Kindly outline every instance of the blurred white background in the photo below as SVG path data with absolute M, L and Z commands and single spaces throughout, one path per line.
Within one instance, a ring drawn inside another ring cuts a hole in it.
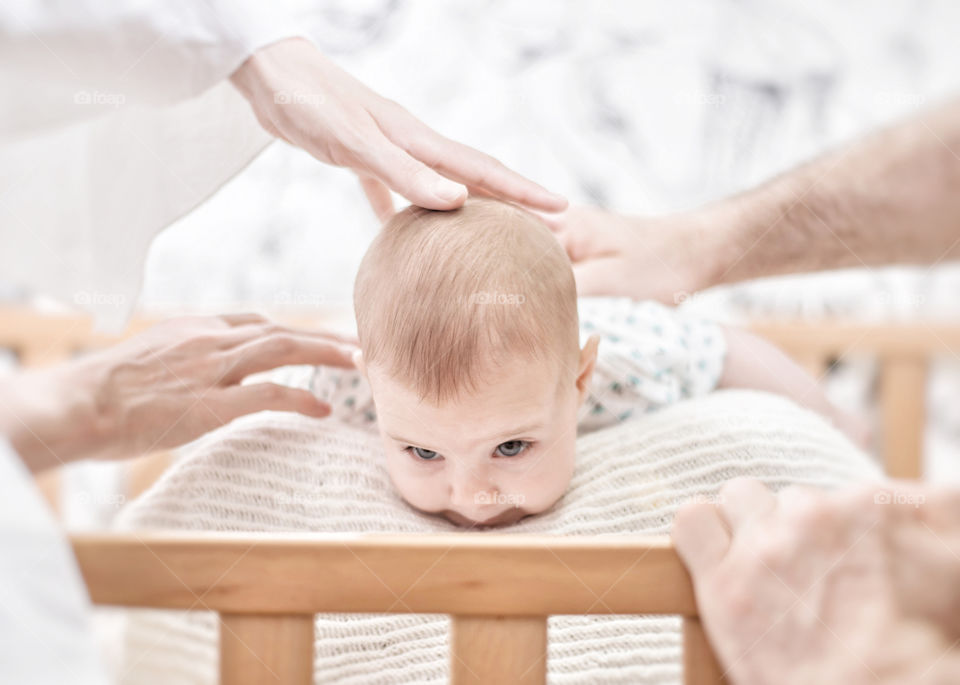
M 510 166 L 578 203 L 594 203 L 625 212 L 651 215 L 694 206 L 751 186 L 811 156 L 960 92 L 959 4 L 946 0 L 676 0 L 669 2 L 575 0 L 555 1 L 328 0 L 315 3 L 305 26 L 328 55 L 376 91 L 393 98 L 440 132 L 495 155 Z M 378 226 L 352 173 L 315 162 L 304 153 L 278 142 L 210 200 L 157 238 L 150 253 L 141 308 L 147 312 L 333 307 L 349 311 L 353 272 Z M 939 264 L 933 268 L 866 270 L 773 280 L 717 290 L 684 304 L 732 322 L 770 316 L 883 320 L 960 320 L 960 267 Z M 960 359 L 947 358 L 936 364 L 929 390 L 928 473 L 931 478 L 960 480 Z M 852 362 L 837 369 L 829 383 L 837 402 L 856 408 L 869 391 L 865 369 Z
M 960 4 L 946 0 L 793 0 L 563 1 L 441 2 L 437 0 L 323 1 L 312 15 L 310 33 L 331 57 L 375 90 L 398 101 L 442 133 L 483 150 L 576 203 L 593 203 L 624 212 L 654 214 L 695 206 L 751 186 L 810 157 L 960 93 L 960 47 L 954 30 L 960 23 Z M 277 143 L 209 202 L 156 239 L 148 264 L 143 304 L 149 308 L 218 310 L 242 306 L 349 307 L 353 273 L 378 226 L 352 174 L 318 164 L 303 152 Z M 880 320 L 960 319 L 960 266 L 940 265 L 933 268 L 866 270 L 772 280 L 716 290 L 685 305 L 731 321 L 770 316 Z M 931 373 L 928 475 L 960 480 L 960 415 L 953 410 L 960 399 L 960 359 L 946 358 Z M 831 393 L 838 402 L 855 408 L 869 392 L 866 371 L 853 360 L 833 373 Z

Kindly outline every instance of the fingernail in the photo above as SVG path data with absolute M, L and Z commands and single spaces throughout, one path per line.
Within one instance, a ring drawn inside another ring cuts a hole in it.
M 433 195 L 444 202 L 453 202 L 459 200 L 465 196 L 466 190 L 464 186 L 447 181 L 438 181 L 433 187 Z

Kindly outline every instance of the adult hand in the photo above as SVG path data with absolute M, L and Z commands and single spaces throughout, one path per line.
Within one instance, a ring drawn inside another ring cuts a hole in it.
M 959 683 L 960 599 L 960 493 L 901 483 L 828 494 L 790 487 L 775 496 L 756 480 L 736 479 L 721 488 L 718 504 L 689 504 L 678 510 L 671 535 L 693 579 L 699 610 L 712 644 L 731 681 L 744 684 L 841 683 Z
M 378 217 L 383 221 L 394 213 L 390 189 L 423 208 L 445 210 L 461 207 L 469 191 L 498 197 L 544 211 L 561 211 L 567 201 L 510 170 L 494 158 L 437 134 L 398 104 L 379 96 L 326 58 L 312 43 L 300 37 L 282 40 L 258 50 L 235 71 L 230 80 L 249 101 L 261 125 L 273 135 L 303 149 L 325 163 L 355 170 Z
M 679 304 L 696 291 L 710 286 L 717 270 L 715 241 L 711 231 L 718 221 L 729 221 L 722 211 L 711 209 L 653 218 L 630 217 L 592 207 L 576 207 L 556 216 L 541 215 L 565 249 L 572 263 L 578 291 L 581 296 L 627 296 L 636 299 L 653 299 L 669 305 Z
M 327 333 L 281 327 L 254 313 L 213 317 L 187 317 L 169 320 L 114 346 L 52 368 L 16 374 L 0 387 L 0 432 L 7 435 L 29 468 L 35 471 L 84 457 L 123 458 L 181 445 L 240 416 L 264 410 L 291 411 L 318 418 L 328 415 L 331 408 L 308 391 L 270 383 L 240 384 L 248 375 L 286 365 L 311 364 L 352 367 L 356 340 Z

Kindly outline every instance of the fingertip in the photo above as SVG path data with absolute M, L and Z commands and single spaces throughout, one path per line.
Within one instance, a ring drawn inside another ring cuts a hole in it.
M 522 198 L 518 196 L 516 199 L 519 203 L 537 212 L 542 212 L 550 214 L 558 214 L 566 210 L 569 206 L 569 202 L 566 197 L 561 195 L 547 190 L 541 186 L 538 186 L 538 192 L 525 194 Z
M 452 209 L 457 208 L 463 205 L 467 198 L 468 194 L 467 188 L 463 185 L 459 184 L 444 179 L 436 182 L 431 189 L 431 193 L 443 206 L 435 208 L 440 209 Z
M 531 213 L 541 220 L 552 232 L 559 233 L 563 228 L 563 218 L 565 215 L 560 211 L 556 212 L 539 209 L 530 209 Z
M 315 418 L 327 418 L 332 412 L 332 407 L 327 403 L 317 399 L 313 407 L 309 408 L 306 414 Z

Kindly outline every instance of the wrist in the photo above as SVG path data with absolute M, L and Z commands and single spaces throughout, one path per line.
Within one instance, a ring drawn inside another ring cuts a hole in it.
M 97 410 L 96 395 L 91 383 L 96 379 L 87 365 L 80 362 L 72 362 L 61 366 L 15 374 L 4 387 L 0 427 L 30 471 L 37 472 L 98 454 L 109 440 L 103 415 Z
M 265 90 L 273 97 L 273 91 L 267 84 L 271 83 L 273 79 L 275 59 L 274 50 L 281 45 L 291 47 L 300 48 L 299 43 L 314 49 L 313 43 L 304 37 L 287 37 L 256 49 L 229 77 L 230 81 L 247 100 L 251 101 Z
M 734 281 L 729 276 L 737 266 L 745 239 L 743 235 L 744 225 L 741 209 L 735 199 L 728 199 L 693 210 L 689 215 L 690 234 L 688 238 L 690 246 L 699 246 L 694 250 L 689 251 L 688 277 L 691 281 L 692 293 Z

